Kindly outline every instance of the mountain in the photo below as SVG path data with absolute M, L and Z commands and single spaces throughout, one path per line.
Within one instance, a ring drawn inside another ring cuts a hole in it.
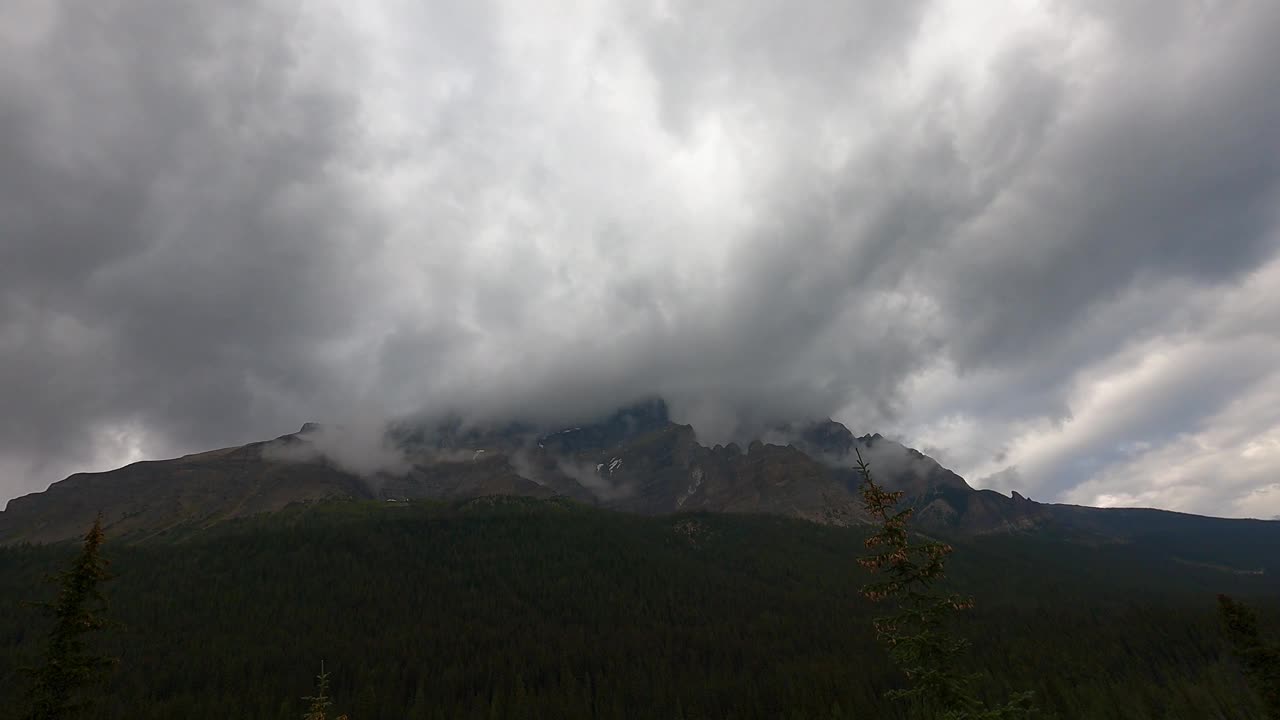
M 903 492 L 921 530 L 957 536 L 1031 532 L 1092 542 L 1123 542 L 1190 529 L 1199 533 L 1259 533 L 1280 548 L 1280 522 L 1212 519 L 1153 510 L 1110 510 L 1038 503 L 1013 492 L 1011 498 L 990 490 L 976 490 L 927 455 L 876 434 L 858 437 L 833 420 L 781 426 L 745 446 L 701 445 L 692 427 L 673 422 L 662 400 L 651 400 L 618 410 L 598 421 L 547 432 L 521 422 L 472 427 L 453 417 L 439 422 L 405 422 L 390 429 L 389 469 L 356 471 L 333 446 L 342 430 L 308 422 L 297 432 L 271 440 L 160 461 L 139 462 L 110 472 L 74 474 L 43 492 L 13 499 L 0 515 L 0 543 L 49 542 L 75 538 L 100 510 L 110 534 L 141 539 L 186 528 L 207 528 L 234 518 L 279 511 L 293 504 L 332 498 L 396 501 L 412 499 L 461 499 L 499 495 L 539 498 L 563 497 L 588 505 L 646 515 L 699 511 L 779 514 L 823 523 L 858 524 L 866 520 L 857 497 L 858 478 L 852 467 L 857 450 L 883 483 Z M 1226 549 L 1205 562 L 1240 562 Z
M 12 500 L 0 517 L 0 687 L 17 687 L 43 636 L 37 609 L 19 601 L 41 599 L 39 579 L 62 567 L 74 547 L 56 542 L 78 536 L 101 509 L 112 539 L 111 626 L 102 641 L 121 662 L 103 694 L 103 718 L 296 717 L 320 658 L 333 675 L 335 703 L 354 717 L 906 717 L 905 709 L 882 698 L 902 681 L 873 635 L 871 620 L 884 610 L 859 595 L 868 577 L 857 563 L 868 535 L 850 462 L 859 455 L 916 510 L 916 529 L 954 544 L 946 580 L 978 603 L 959 625 L 973 647 L 964 660 L 994 697 L 1029 688 L 1050 716 L 1078 718 L 1263 718 L 1225 647 L 1213 606 L 1214 593 L 1228 593 L 1266 610 L 1280 597 L 1280 522 L 1218 519 L 1145 509 L 1105 509 L 1049 504 L 975 488 L 928 456 L 877 434 L 857 436 L 833 420 L 776 427 L 744 447 L 701 444 L 690 426 L 673 423 L 663 402 L 652 401 L 619 410 L 595 422 L 550 431 L 517 422 L 476 427 L 454 418 L 392 427 L 389 448 L 352 450 L 340 429 L 312 423 L 273 440 L 69 477 L 43 492 Z

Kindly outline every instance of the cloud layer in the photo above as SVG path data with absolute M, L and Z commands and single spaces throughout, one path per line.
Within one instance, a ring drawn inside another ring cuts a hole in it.
M 1280 515 L 1280 165 L 1279 5 L 1264 0 L 1159 2 L 638 3 L 392 2 L 382 4 L 117 0 L 84 11 L 67 2 L 16 0 L 0 33 L 0 420 L 0 498 L 36 491 L 69 472 L 271 437 L 309 420 L 336 422 L 449 410 L 551 421 L 585 416 L 657 392 L 712 442 L 788 420 L 833 415 L 859 433 L 878 430 L 932 453 L 976 484 L 1047 500 L 1148 505 L 1224 515 Z

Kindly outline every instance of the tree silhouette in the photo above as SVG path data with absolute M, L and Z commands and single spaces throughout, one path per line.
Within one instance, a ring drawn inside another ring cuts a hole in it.
M 308 710 L 303 716 L 303 720 L 327 720 L 327 713 L 332 704 L 331 699 L 328 695 L 329 683 L 329 673 L 325 672 L 323 660 L 320 671 L 316 678 L 316 686 L 315 695 L 303 697 L 309 704 Z M 349 720 L 348 715 L 342 715 L 335 720 Z
M 104 628 L 108 624 L 104 617 L 105 602 L 98 585 L 108 579 L 107 563 L 100 552 L 104 537 L 100 513 L 85 536 L 80 553 L 70 567 L 52 578 L 60 586 L 57 598 L 52 602 L 36 603 L 55 621 L 49 633 L 42 663 L 38 667 L 26 669 L 31 679 L 29 720 L 61 720 L 82 709 L 90 700 L 82 694 L 85 688 L 100 679 L 113 661 L 90 652 L 85 635 Z
M 874 602 L 892 601 L 897 605 L 895 613 L 874 619 L 875 632 L 911 684 L 906 688 L 889 691 L 890 698 L 904 700 L 926 717 L 947 720 L 1000 720 L 1033 716 L 1030 693 L 1020 693 L 1003 704 L 991 707 L 977 697 L 972 687 L 975 675 L 960 672 L 961 654 L 969 644 L 949 631 L 946 623 L 957 611 L 973 607 L 973 599 L 940 591 L 934 586 L 944 578 L 944 560 L 953 547 L 937 541 L 913 541 L 908 525 L 913 508 L 898 509 L 903 493 L 886 490 L 875 483 L 869 466 L 855 448 L 864 509 L 880 527 L 864 544 L 873 554 L 859 558 L 859 563 L 873 573 L 881 573 L 884 579 L 862 587 L 863 595 Z

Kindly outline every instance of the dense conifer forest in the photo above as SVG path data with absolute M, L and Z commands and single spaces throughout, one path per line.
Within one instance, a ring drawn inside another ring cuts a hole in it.
M 455 504 L 338 502 L 304 506 L 203 531 L 142 538 L 110 538 L 104 546 L 113 578 L 103 586 L 113 624 L 94 642 L 115 659 L 92 718 L 301 718 L 322 660 L 329 677 L 334 714 L 349 713 L 352 720 L 419 718 L 906 718 L 906 709 L 882 696 L 904 681 L 874 638 L 870 619 L 880 611 L 859 594 L 869 576 L 856 564 L 869 530 L 823 526 L 776 517 L 703 514 L 643 517 L 593 510 L 566 502 L 487 498 Z M 1280 586 L 1275 579 L 1168 557 L 1150 545 L 1082 545 L 1057 538 L 1002 536 L 956 542 L 948 567 L 949 583 L 977 600 L 953 628 L 974 644 L 964 661 L 993 700 L 1029 688 L 1047 717 L 1138 719 L 1263 718 L 1263 710 L 1226 645 L 1216 611 L 1216 592 L 1228 593 L 1259 608 L 1263 625 L 1275 627 Z M 37 656 L 49 622 L 22 601 L 49 599 L 41 578 L 65 565 L 75 545 L 0 548 L 0 713 L 19 716 L 20 667 Z

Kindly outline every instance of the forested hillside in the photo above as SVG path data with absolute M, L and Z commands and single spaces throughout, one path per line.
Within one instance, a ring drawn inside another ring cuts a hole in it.
M 905 717 L 880 695 L 900 681 L 872 636 L 869 619 L 880 611 L 860 598 L 863 529 L 823 526 L 781 517 L 703 514 L 647 517 L 601 511 L 558 500 L 484 498 L 457 504 L 327 502 L 226 524 L 216 530 L 105 545 L 115 578 L 104 586 L 116 621 L 101 643 L 119 662 L 96 710 L 101 718 L 298 718 L 322 659 L 331 675 L 335 708 L 357 720 L 416 718 L 544 718 Z M 1274 624 L 1280 588 L 1272 574 L 1255 575 L 1180 560 L 1144 543 L 1090 546 L 1007 535 L 958 543 L 950 567 L 953 581 L 978 601 L 957 630 L 974 641 L 971 665 L 992 697 L 1023 688 L 1035 689 L 1040 706 L 1062 718 L 1261 718 L 1261 711 L 1224 647 L 1215 613 L 1216 591 L 1250 600 Z M 0 682 L 4 713 L 18 710 L 19 665 L 38 648 L 45 622 L 19 601 L 42 599 L 54 590 L 38 581 L 76 551 L 67 544 L 0 548 Z

